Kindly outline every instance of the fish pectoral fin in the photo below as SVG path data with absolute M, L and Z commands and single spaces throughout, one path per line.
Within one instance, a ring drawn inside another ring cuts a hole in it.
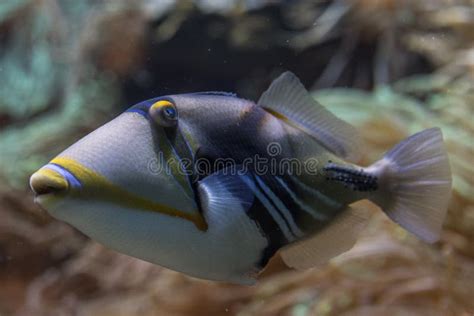
M 217 265 L 225 267 L 225 275 L 221 275 L 219 279 L 242 284 L 250 285 L 255 283 L 257 275 L 263 268 L 260 263 L 263 251 L 268 246 L 268 241 L 255 222 L 248 216 L 247 211 L 252 205 L 254 200 L 253 191 L 249 188 L 247 175 L 243 175 L 224 169 L 210 175 L 198 182 L 198 192 L 204 216 L 209 226 L 208 233 L 209 246 L 215 254 L 215 261 Z
M 263 93 L 258 102 L 258 104 L 269 112 L 302 130 L 318 140 L 321 144 L 334 153 L 341 157 L 355 162 L 360 156 L 361 141 L 355 128 L 337 117 L 326 109 L 313 98 L 305 88 L 298 78 L 292 72 L 285 72 L 272 82 L 269 88 Z
M 283 261 L 290 267 L 297 269 L 306 269 L 317 266 L 323 265 L 336 256 L 351 249 L 357 240 L 359 233 L 366 225 L 369 216 L 366 210 L 361 206 L 354 205 L 345 210 L 328 225 L 320 231 L 303 240 L 291 244 L 283 248 L 280 252 Z
M 223 210 L 230 211 L 234 208 L 243 209 L 247 210 L 253 204 L 254 196 L 251 190 L 244 180 L 245 175 L 238 174 L 238 165 L 219 170 L 206 177 L 198 183 L 198 192 L 201 205 L 206 217 Z M 232 168 L 236 168 L 233 170 L 229 170 Z

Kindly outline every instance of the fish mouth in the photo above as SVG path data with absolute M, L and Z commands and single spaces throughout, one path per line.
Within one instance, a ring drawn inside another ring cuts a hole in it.
M 61 166 L 53 163 L 49 163 L 33 174 L 30 178 L 30 186 L 35 195 L 35 202 L 41 205 L 48 201 L 52 200 L 54 198 L 65 196 L 78 182 L 72 174 Z
M 69 189 L 69 184 L 67 180 L 59 173 L 51 169 L 47 168 L 42 168 L 33 174 L 30 178 L 30 186 L 33 191 L 35 195 L 34 202 L 42 206 L 49 202 L 51 202 L 58 197 L 66 193 Z
M 46 198 L 51 197 L 56 197 L 64 194 L 69 191 L 69 183 L 65 177 L 59 172 L 55 170 L 49 168 L 45 166 L 33 174 L 30 178 L 30 186 L 33 191 L 35 195 L 35 202 L 41 204 Z
M 34 173 L 30 178 L 30 186 L 36 196 L 46 195 L 51 194 L 57 194 L 66 192 L 69 188 L 69 184 L 65 177 L 58 172 L 49 168 L 45 167 Z

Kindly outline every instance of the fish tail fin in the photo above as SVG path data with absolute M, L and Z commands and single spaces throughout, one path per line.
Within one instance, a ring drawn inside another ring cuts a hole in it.
M 378 179 L 378 189 L 370 199 L 381 207 L 388 217 L 423 240 L 430 242 L 438 241 L 442 225 L 446 214 L 451 192 L 451 172 L 447 154 L 444 144 L 440 128 L 431 128 L 411 136 L 401 142 L 385 154 L 383 158 L 366 169 L 376 175 Z

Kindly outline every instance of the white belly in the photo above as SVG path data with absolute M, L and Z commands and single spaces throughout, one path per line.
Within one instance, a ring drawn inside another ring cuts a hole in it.
M 194 224 L 181 218 L 161 214 L 156 212 L 131 210 L 115 206 L 102 202 L 77 201 L 70 200 L 61 202 L 55 209 L 60 211 L 51 211 L 52 215 L 71 224 L 92 238 L 115 250 L 195 277 L 213 280 L 250 284 L 255 282 L 252 276 L 256 274 L 257 264 L 267 243 L 255 223 L 245 215 L 244 211 L 220 212 L 207 218 L 208 230 L 204 232 L 197 229 Z

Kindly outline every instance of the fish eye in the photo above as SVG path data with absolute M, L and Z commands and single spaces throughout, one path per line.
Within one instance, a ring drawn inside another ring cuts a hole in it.
M 168 106 L 164 108 L 162 112 L 164 117 L 167 119 L 174 120 L 177 118 L 177 112 L 174 106 Z
M 175 105 L 171 102 L 167 100 L 160 100 L 155 103 L 150 107 L 149 112 L 150 117 L 158 124 L 165 127 L 171 127 L 176 125 L 178 118 L 178 112 Z

